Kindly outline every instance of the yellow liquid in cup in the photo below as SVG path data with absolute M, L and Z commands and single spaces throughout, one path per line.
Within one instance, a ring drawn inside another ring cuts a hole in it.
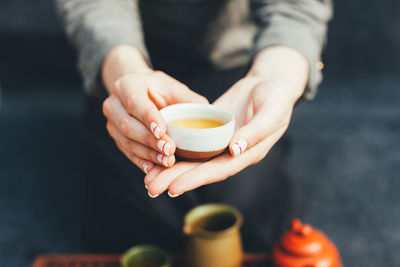
M 212 119 L 206 118 L 187 118 L 185 119 L 173 120 L 169 122 L 169 124 L 178 127 L 185 128 L 202 129 L 213 128 L 221 126 L 225 124 L 225 123 L 219 120 Z

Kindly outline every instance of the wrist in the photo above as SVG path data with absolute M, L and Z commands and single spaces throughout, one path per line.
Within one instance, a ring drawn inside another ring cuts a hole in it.
M 287 88 L 296 100 L 301 97 L 303 93 L 308 80 L 309 65 L 307 59 L 299 52 L 293 48 L 281 46 L 267 47 L 256 54 L 251 68 L 247 75 L 247 76 L 258 77 L 264 81 L 268 81 L 270 83 L 275 83 L 281 87 Z
M 107 54 L 103 62 L 102 67 L 101 73 L 103 82 L 109 93 L 111 93 L 113 87 L 115 82 L 120 78 L 125 75 L 132 73 L 143 73 L 143 74 L 152 72 L 152 70 L 147 63 L 140 51 L 136 47 L 128 45 L 118 45 L 110 50 Z

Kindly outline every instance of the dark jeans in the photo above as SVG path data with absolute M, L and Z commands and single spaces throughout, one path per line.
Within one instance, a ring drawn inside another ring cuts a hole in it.
M 185 213 L 197 205 L 214 202 L 226 203 L 237 207 L 244 215 L 242 234 L 245 251 L 266 251 L 285 229 L 290 218 L 298 216 L 300 204 L 298 191 L 293 180 L 286 173 L 290 144 L 288 138 L 284 137 L 273 148 L 263 161 L 246 169 L 225 181 L 205 186 L 182 195 L 176 198 L 171 198 L 165 193 L 153 200 L 149 197 L 143 183 L 144 174 L 119 151 L 105 129 L 106 121 L 101 112 L 102 99 L 87 96 L 86 105 L 86 117 L 83 148 L 86 185 L 86 197 L 82 236 L 87 250 L 99 252 L 120 252 L 136 244 L 145 243 L 156 244 L 170 251 L 182 251 L 184 246 L 184 237 L 182 233 L 182 222 Z M 192 89 L 206 96 L 212 102 L 242 76 L 244 71 L 236 69 L 227 71 L 188 75 L 177 78 Z

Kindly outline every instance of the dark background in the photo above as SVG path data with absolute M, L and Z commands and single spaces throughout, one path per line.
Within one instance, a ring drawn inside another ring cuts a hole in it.
M 335 17 L 330 26 L 327 48 L 324 55 L 325 78 L 315 101 L 301 104 L 296 110 L 288 134 L 292 136 L 294 147 L 290 162 L 290 171 L 299 181 L 307 198 L 307 209 L 304 218 L 307 222 L 324 231 L 338 246 L 346 266 L 400 266 L 400 195 L 398 191 L 400 184 L 400 2 L 396 0 L 379 1 L 349 0 L 335 2 Z M 78 229 L 82 195 L 79 157 L 83 96 L 79 77 L 76 71 L 76 54 L 66 40 L 50 0 L 1 0 L 0 5 L 0 78 L 1 90 L 0 129 L 0 266 L 27 266 L 34 256 L 40 253 L 63 252 L 80 252 Z

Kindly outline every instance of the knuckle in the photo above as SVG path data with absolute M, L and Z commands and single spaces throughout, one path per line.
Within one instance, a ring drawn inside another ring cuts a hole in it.
M 119 92 L 121 88 L 117 85 L 121 85 L 122 83 L 123 78 L 119 78 L 121 79 L 116 80 L 113 85 L 113 91 Z
M 135 107 L 135 103 L 133 97 L 127 97 L 125 100 L 125 107 L 129 114 L 133 115 Z
M 131 84 L 136 80 L 140 79 L 140 75 L 135 73 L 131 74 L 128 74 L 124 76 L 122 82 L 120 83 L 124 86 L 121 87 L 126 87 L 130 84 Z
M 258 164 L 259 163 L 264 159 L 268 152 L 269 151 L 266 151 L 257 155 L 254 161 L 254 164 Z
M 283 123 L 283 127 L 288 128 L 288 127 L 290 123 L 290 118 L 291 120 L 290 116 L 285 118 Z
M 120 97 L 124 95 L 124 92 L 126 88 L 129 83 L 130 78 L 130 74 L 128 74 L 123 76 L 115 82 L 114 86 L 115 90 L 117 96 L 121 96 Z M 119 83 L 119 87 L 118 85 Z
M 107 97 L 103 103 L 102 108 L 103 113 L 105 117 L 108 117 L 108 115 L 110 108 L 110 97 L 108 97 L 108 99 Z
M 123 97 L 128 89 L 130 84 L 132 84 L 133 81 L 137 79 L 136 74 L 127 74 L 123 76 L 118 80 L 117 80 L 116 84 L 119 83 L 119 86 L 114 87 L 117 89 L 118 96 L 119 95 Z
M 119 79 L 121 86 L 121 88 L 125 87 L 126 83 L 129 82 L 130 78 L 131 80 L 132 74 L 127 74 L 123 76 Z
M 284 118 L 278 122 L 277 123 L 277 129 L 285 129 L 285 131 L 288 127 L 290 122 L 290 119 L 289 121 L 286 117 Z
M 143 115 L 145 119 L 152 120 L 150 119 L 154 118 L 154 111 L 150 108 L 148 108 L 144 110 Z
M 276 115 L 276 120 L 275 118 L 276 123 L 278 126 L 282 125 L 285 121 L 286 118 L 284 114 L 280 113 Z
M 205 103 L 208 103 L 209 102 L 207 98 L 203 96 L 199 96 L 199 100 Z
M 121 119 L 119 123 L 119 128 L 122 134 L 126 136 L 128 136 L 130 132 L 130 127 L 128 121 L 125 119 Z
M 179 86 L 181 90 L 185 91 L 190 90 L 188 86 L 183 83 L 182 83 L 178 81 L 177 82 L 177 83 Z
M 263 157 L 259 157 L 261 156 L 257 157 L 254 161 L 252 165 L 254 165 L 260 163 L 262 161 Z

